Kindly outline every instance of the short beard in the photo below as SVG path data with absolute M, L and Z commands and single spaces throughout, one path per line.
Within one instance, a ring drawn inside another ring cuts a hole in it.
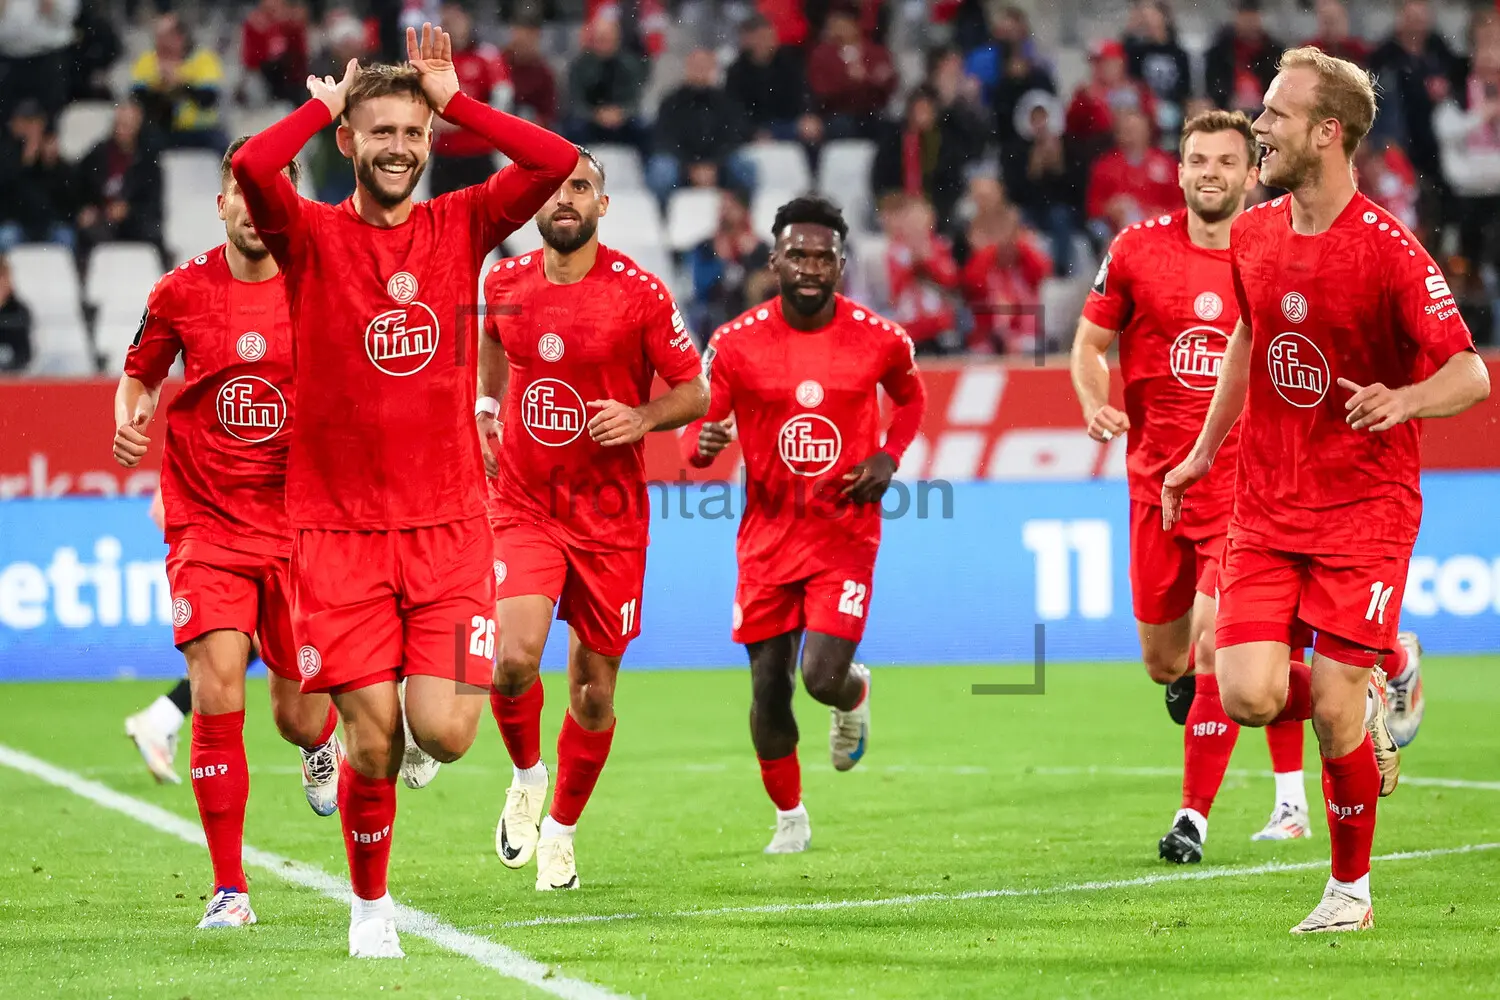
M 810 303 L 795 293 L 799 290 L 797 286 L 782 286 L 782 301 L 789 304 L 795 311 L 804 316 L 813 317 L 824 308 L 832 298 L 833 292 L 831 288 L 820 289 L 820 295 L 814 302 Z
M 378 186 L 377 166 L 373 160 L 367 163 L 356 162 L 356 175 L 360 185 L 377 204 L 386 209 L 395 208 L 410 198 L 425 169 L 425 163 L 419 163 L 408 172 L 408 183 L 403 191 L 395 195 Z
M 253 262 L 259 262 L 267 258 L 271 254 L 263 243 L 258 246 L 253 246 L 241 236 L 231 233 L 228 237 L 230 242 L 240 254 Z
M 564 255 L 572 254 L 587 244 L 594 236 L 597 230 L 597 220 L 589 220 L 581 217 L 576 231 L 569 237 L 565 237 L 556 230 L 550 219 L 538 223 L 538 230 L 544 242 L 553 250 Z
M 1299 189 L 1315 178 L 1320 168 L 1319 159 L 1310 147 L 1311 129 L 1308 133 L 1309 144 L 1304 146 L 1295 156 L 1280 150 L 1277 155 L 1283 161 L 1280 165 L 1279 172 L 1274 176 L 1263 175 L 1262 180 L 1267 186 L 1292 191 Z
M 1244 200 L 1243 193 L 1238 197 L 1229 197 L 1224 200 L 1220 208 L 1213 210 L 1208 210 L 1201 201 L 1192 196 L 1186 198 L 1187 205 L 1192 213 L 1200 218 L 1203 222 L 1211 224 L 1218 223 L 1230 218 L 1240 210 Z

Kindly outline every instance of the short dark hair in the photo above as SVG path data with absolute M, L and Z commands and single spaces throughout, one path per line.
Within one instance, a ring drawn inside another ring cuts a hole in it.
M 575 144 L 579 157 L 588 160 L 591 165 L 598 175 L 600 180 L 600 188 L 601 192 L 605 189 L 607 181 L 605 168 L 600 160 L 595 154 L 582 144 Z
M 221 190 L 225 188 L 232 176 L 231 169 L 233 157 L 244 144 L 250 140 L 251 136 L 245 135 L 237 138 L 229 145 L 221 161 Z M 285 170 L 294 187 L 300 184 L 300 167 L 298 162 L 294 159 Z
M 795 198 L 779 207 L 773 220 L 772 231 L 773 238 L 778 238 L 789 225 L 802 224 L 822 226 L 834 231 L 843 242 L 847 240 L 849 228 L 838 205 L 827 197 L 819 194 L 807 194 Z
M 1189 136 L 1199 133 L 1208 134 L 1227 131 L 1237 131 L 1246 141 L 1249 166 L 1258 166 L 1260 147 L 1250 120 L 1243 112 L 1214 109 L 1202 112 L 1188 119 L 1182 127 L 1178 154 L 1184 154 Z
M 342 118 L 347 122 L 354 108 L 364 101 L 392 95 L 405 95 L 426 104 L 418 72 L 408 64 L 371 63 L 360 67 L 347 93 Z

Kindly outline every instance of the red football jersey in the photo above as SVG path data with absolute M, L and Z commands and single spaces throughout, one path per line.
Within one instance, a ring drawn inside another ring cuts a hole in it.
M 286 516 L 285 481 L 293 399 L 292 339 L 284 281 L 280 275 L 264 282 L 243 282 L 232 277 L 222 244 L 163 276 L 152 289 L 142 323 L 125 360 L 124 373 L 149 385 L 162 381 L 180 352 L 185 363 L 186 383 L 167 406 L 162 457 L 161 488 L 169 543 L 190 531 L 233 550 L 287 557 L 291 540 Z
M 1116 236 L 1100 268 L 1083 310 L 1086 320 L 1119 333 L 1120 366 L 1125 385 L 1125 406 L 1130 425 L 1127 442 L 1127 477 L 1132 500 L 1160 506 L 1163 476 L 1186 457 L 1202 428 L 1217 380 L 1224 350 L 1239 315 L 1230 273 L 1229 251 L 1199 247 L 1190 240 L 1185 210 L 1130 226 Z M 1219 504 L 1226 513 L 1233 500 L 1238 430 L 1231 430 L 1210 475 L 1190 491 L 1188 501 L 1201 508 Z
M 483 464 L 473 423 L 480 267 L 487 253 L 534 214 L 578 162 L 573 144 L 530 124 L 502 114 L 460 94 L 451 99 L 445 116 L 531 158 L 532 166 L 514 163 L 478 185 L 415 204 L 402 224 L 379 228 L 362 220 L 351 199 L 332 206 L 299 197 L 280 170 L 329 119 L 328 109 L 316 98 L 251 140 L 236 154 L 234 169 L 259 232 L 285 273 L 295 339 L 295 378 L 303 390 L 290 444 L 286 507 L 293 527 L 335 530 L 393 530 L 448 523 L 485 515 Z
M 878 504 L 854 505 L 839 497 L 845 473 L 881 449 L 881 418 L 877 387 L 883 387 L 897 407 L 885 447 L 898 462 L 920 423 L 925 394 L 915 362 L 912 343 L 903 328 L 838 295 L 835 317 L 827 327 L 805 333 L 786 324 L 779 298 L 759 305 L 717 331 L 704 356 L 711 373 L 711 404 L 705 420 L 718 422 L 733 413 L 745 463 L 746 495 L 737 544 L 740 576 L 764 583 L 792 582 L 826 569 L 873 566 L 882 532 Z M 684 432 L 696 441 L 697 424 Z
M 496 264 L 485 279 L 486 333 L 503 343 L 509 366 L 498 477 L 489 482 L 490 509 L 493 520 L 540 524 L 571 547 L 596 550 L 644 547 L 648 541 L 650 500 L 647 496 L 643 440 L 631 446 L 600 447 L 587 433 L 586 424 L 599 411 L 588 403 L 609 398 L 633 407 L 649 401 L 655 373 L 674 386 L 699 376 L 702 361 L 667 287 L 625 255 L 601 245 L 593 268 L 579 283 L 556 285 L 545 276 L 541 249 Z
M 1454 355 L 1474 345 L 1445 279 L 1418 240 L 1393 216 L 1358 193 L 1326 233 L 1307 237 L 1292 231 L 1290 195 L 1256 206 L 1235 222 L 1232 237 L 1232 270 L 1240 309 L 1253 334 L 1248 400 L 1241 421 L 1237 500 L 1229 533 L 1269 548 L 1307 554 L 1382 555 L 1409 556 L 1421 519 L 1419 421 L 1409 421 L 1380 434 L 1348 427 L 1345 405 L 1352 393 L 1336 384 L 1343 377 L 1361 386 L 1377 382 L 1393 388 L 1420 381 Z

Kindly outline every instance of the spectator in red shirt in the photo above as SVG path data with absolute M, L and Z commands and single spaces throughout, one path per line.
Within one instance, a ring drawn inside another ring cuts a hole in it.
M 1204 57 L 1206 92 L 1217 108 L 1244 111 L 1253 118 L 1259 114 L 1263 95 L 1276 74 L 1276 66 L 1282 51 L 1282 45 L 1267 34 L 1262 20 L 1260 0 L 1238 0 L 1233 22 L 1222 29 Z
M 889 241 L 885 261 L 890 303 L 889 317 L 902 325 L 912 339 L 919 354 L 946 353 L 956 346 L 956 301 L 960 275 L 949 242 L 936 233 L 936 217 L 931 205 L 919 196 L 892 195 L 881 204 Z
M 1108 146 L 1109 138 L 1115 127 L 1115 116 L 1124 110 L 1141 111 L 1149 121 L 1155 121 L 1156 110 L 1154 98 L 1146 84 L 1127 77 L 1125 49 L 1119 41 L 1110 40 L 1095 46 L 1090 55 L 1092 71 L 1090 80 L 1078 88 L 1066 113 L 1064 133 L 1075 145 L 1081 158 L 1087 162 Z
M 890 100 L 898 84 L 898 77 L 889 50 L 862 37 L 856 17 L 844 10 L 836 10 L 829 13 L 822 42 L 811 51 L 808 63 L 808 85 L 816 103 L 828 122 L 826 134 L 829 138 L 873 137 L 879 117 Z
M 557 83 L 552 70 L 541 50 L 541 25 L 535 21 L 518 21 L 512 27 L 508 45 L 500 57 L 511 83 L 514 113 L 535 123 L 550 128 L 556 116 L 558 102 Z
M 1151 125 L 1138 110 L 1117 113 L 1115 127 L 1116 147 L 1093 164 L 1087 187 L 1085 209 L 1089 227 L 1101 246 L 1126 226 L 1177 210 L 1184 203 L 1177 179 L 1177 162 L 1173 156 L 1151 144 Z
M 451 3 L 442 9 L 442 25 L 452 38 L 453 54 L 452 58 L 462 94 L 508 112 L 511 98 L 511 89 L 507 73 L 497 48 L 474 39 L 471 18 L 462 7 Z M 483 137 L 450 124 L 440 116 L 433 116 L 434 135 L 431 160 L 431 195 L 435 196 L 484 182 L 496 169 L 494 147 Z
M 1037 351 L 1043 331 L 1040 306 L 1041 282 L 1052 275 L 1052 263 L 1034 234 L 1023 226 L 1017 208 L 1006 204 L 996 212 L 977 215 L 969 227 L 970 256 L 962 272 L 960 282 L 963 296 L 974 317 L 967 347 L 971 352 L 987 354 L 1000 353 L 1018 354 Z
M 1317 35 L 1302 44 L 1316 47 L 1329 54 L 1365 66 L 1369 60 L 1371 48 L 1366 42 L 1350 33 L 1349 16 L 1343 0 L 1316 0 Z
M 306 14 L 304 8 L 284 0 L 261 0 L 246 18 L 242 30 L 242 64 L 248 74 L 259 73 L 265 82 L 269 96 L 276 100 L 299 103 L 306 97 L 305 85 L 309 64 Z
M 1419 228 L 1417 207 L 1420 191 L 1418 178 L 1414 167 L 1400 147 L 1386 140 L 1368 140 L 1359 146 L 1354 159 L 1357 185 L 1360 191 L 1414 231 Z M 1500 206 L 1498 202 L 1490 206 L 1491 211 L 1478 214 L 1487 219 L 1493 219 L 1493 209 Z

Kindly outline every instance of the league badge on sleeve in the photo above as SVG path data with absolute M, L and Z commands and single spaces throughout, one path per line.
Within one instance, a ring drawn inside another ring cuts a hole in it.
M 1101 295 L 1106 294 L 1106 289 L 1108 272 L 1112 257 L 1112 253 L 1106 252 L 1094 279 L 1091 289 L 1094 293 Z

